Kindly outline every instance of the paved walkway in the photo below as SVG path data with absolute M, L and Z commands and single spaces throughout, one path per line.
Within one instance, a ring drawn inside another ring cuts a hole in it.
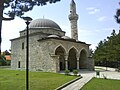
M 96 73 L 95 71 L 81 71 L 78 73 L 82 75 L 80 76 L 84 77 L 80 79 L 71 84 L 61 90 L 80 90 L 80 88 L 81 88 L 90 80 L 94 77 L 96 77 Z M 108 78 L 109 79 L 116 79 L 120 80 L 120 72 L 116 72 L 115 69 L 111 68 L 108 68 L 108 71 L 103 70 L 99 70 L 100 72 L 100 76 L 97 76 L 99 78 L 104 78 L 104 76 Z M 98 67 L 101 68 L 105 69 L 105 67 Z
M 61 90 L 78 90 L 84 86 L 82 85 L 85 85 L 88 81 L 92 79 L 92 77 L 94 77 L 95 72 L 87 71 L 83 71 L 79 72 L 83 78 L 80 79 L 71 84 Z
M 95 72 L 87 71 L 83 71 L 79 72 L 83 78 L 80 79 L 71 84 L 61 90 L 78 90 L 84 86 L 82 85 L 85 85 L 88 81 L 92 79 L 93 76 L 94 78 Z
M 100 78 L 104 78 L 104 76 L 109 79 L 115 79 L 120 80 L 120 72 L 115 71 L 115 69 L 113 68 L 107 68 L 107 71 L 103 70 L 100 70 Z M 104 67 L 99 67 L 104 69 L 106 68 Z

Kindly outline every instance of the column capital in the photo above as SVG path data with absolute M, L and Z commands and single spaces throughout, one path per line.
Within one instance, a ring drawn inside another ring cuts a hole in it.
M 68 55 L 65 55 L 65 60 L 68 60 Z
M 77 61 L 79 61 L 79 57 L 77 55 Z

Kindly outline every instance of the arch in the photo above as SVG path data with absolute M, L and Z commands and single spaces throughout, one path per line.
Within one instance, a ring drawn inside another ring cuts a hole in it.
M 87 56 L 88 54 L 88 53 L 86 49 L 85 48 L 81 48 L 83 49 L 80 49 L 79 53 L 77 54 L 80 55 L 82 51 L 85 51 Z
M 73 46 L 68 50 L 68 53 L 71 49 L 75 49 L 76 53 L 79 51 Z
M 79 68 L 82 69 L 87 69 L 87 51 L 84 49 L 83 48 L 80 52 L 79 63 Z
M 64 51 L 65 56 L 66 54 L 66 50 L 64 46 L 60 44 L 61 45 L 58 45 L 54 50 L 54 54 L 56 51 L 56 49 L 61 47 Z
M 59 55 L 59 66 L 58 66 L 60 71 L 63 70 L 65 70 L 65 53 L 66 53 L 64 48 L 62 46 L 58 46 L 60 47 L 57 47 L 55 51 L 55 55 Z
M 77 51 L 74 47 L 69 50 L 68 61 L 68 69 L 72 71 L 72 70 L 77 69 L 77 56 L 76 58 L 77 54 Z

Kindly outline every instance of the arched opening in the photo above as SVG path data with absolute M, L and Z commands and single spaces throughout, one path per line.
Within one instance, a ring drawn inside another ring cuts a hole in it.
M 77 62 L 76 53 L 76 49 L 72 48 L 71 50 L 70 48 L 68 59 L 68 69 L 71 71 L 75 69 L 77 69 Z
M 84 50 L 83 49 L 80 53 L 79 64 L 79 68 L 82 69 L 86 69 L 87 67 L 87 52 Z
M 63 47 L 60 46 L 56 49 L 55 54 L 55 55 L 59 55 L 59 68 L 60 72 L 61 70 L 65 70 L 65 56 L 64 58 L 65 54 L 65 51 Z

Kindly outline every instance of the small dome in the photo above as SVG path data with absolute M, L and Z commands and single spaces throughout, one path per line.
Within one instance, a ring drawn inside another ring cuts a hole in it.
M 58 24 L 51 20 L 47 19 L 35 19 L 37 20 L 33 20 L 30 24 L 29 27 L 32 28 L 52 28 L 57 30 L 61 30 L 61 29 Z
M 65 39 L 69 39 L 71 38 L 67 36 L 63 36 L 61 38 Z
M 52 37 L 59 38 L 59 36 L 55 35 L 50 35 L 47 37 Z

